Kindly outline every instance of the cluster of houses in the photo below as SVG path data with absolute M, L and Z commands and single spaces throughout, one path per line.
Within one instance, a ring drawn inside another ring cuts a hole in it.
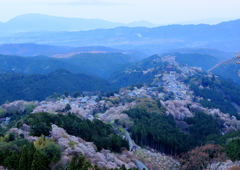
M 163 78 L 162 76 L 164 90 L 167 92 L 173 92 L 175 97 L 175 101 L 176 100 L 184 99 L 186 96 L 188 89 L 188 88 L 184 83 L 177 81 L 175 75 L 173 74 L 163 74 Z

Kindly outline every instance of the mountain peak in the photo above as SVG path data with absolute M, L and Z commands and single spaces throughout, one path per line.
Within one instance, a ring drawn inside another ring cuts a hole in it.
M 133 27 L 145 26 L 146 27 L 156 27 L 160 25 L 154 24 L 153 23 L 143 20 L 138 20 L 140 21 L 135 21 L 128 24 L 128 26 Z

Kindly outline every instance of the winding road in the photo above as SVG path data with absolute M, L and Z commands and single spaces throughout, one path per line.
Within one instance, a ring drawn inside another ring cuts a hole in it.
M 133 147 L 133 143 L 129 134 L 126 128 L 124 128 L 125 135 L 127 140 L 128 140 L 129 144 L 129 150 L 132 151 Z
M 133 143 L 131 138 L 126 128 L 124 128 L 125 135 L 127 140 L 128 140 L 129 144 L 129 148 L 131 152 L 133 148 Z M 136 160 L 136 164 L 139 170 L 144 170 L 142 169 L 149 170 L 144 163 L 138 160 Z

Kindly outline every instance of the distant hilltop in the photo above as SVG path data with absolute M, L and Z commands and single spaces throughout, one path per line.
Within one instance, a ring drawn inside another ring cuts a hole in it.
M 60 17 L 41 14 L 27 14 L 23 15 L 20 15 L 12 19 L 5 23 L 0 23 L 0 31 L 5 32 L 28 32 L 49 31 L 83 31 L 97 29 L 105 29 L 119 27 L 123 26 L 134 27 L 157 27 L 158 25 L 143 20 L 139 21 L 132 22 L 128 24 L 124 23 L 112 22 L 104 20 L 98 19 L 71 18 L 61 17 Z

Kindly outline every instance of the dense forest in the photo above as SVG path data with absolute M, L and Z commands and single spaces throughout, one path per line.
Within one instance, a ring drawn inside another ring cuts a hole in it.
M 36 100 L 40 101 L 45 99 L 46 97 L 51 95 L 55 92 L 61 94 L 65 93 L 63 91 L 67 91 L 72 95 L 75 91 L 79 91 L 81 93 L 85 91 L 92 92 L 97 91 L 104 92 L 117 90 L 118 86 L 107 81 L 103 79 L 88 75 L 84 74 L 73 74 L 66 70 L 62 69 L 58 69 L 46 75 L 41 74 L 37 74 L 25 75 L 14 73 L 4 73 L 0 74 L 0 103 L 2 104 L 6 101 L 25 100 L 29 101 Z
M 146 110 L 137 109 L 133 109 L 125 112 L 126 113 L 133 119 L 135 124 L 131 131 L 132 138 L 135 142 L 141 146 L 147 145 L 160 151 L 169 154 L 173 155 L 176 153 L 180 153 L 188 150 L 188 146 L 189 147 L 193 146 L 193 140 L 187 135 L 181 132 L 180 131 L 180 130 L 175 127 L 175 122 L 172 116 L 161 115 L 156 113 L 150 113 L 146 112 Z
M 132 137 L 135 142 L 141 146 L 147 145 L 160 151 L 171 155 L 178 154 L 182 152 L 185 152 L 195 147 L 206 143 L 209 136 L 216 135 L 220 135 L 218 123 L 216 119 L 211 116 L 206 114 L 202 112 L 196 112 L 194 118 L 188 118 L 185 120 L 189 127 L 189 134 L 184 133 L 176 127 L 176 123 L 172 115 L 168 115 L 156 113 L 147 112 L 146 110 L 135 108 L 137 109 L 132 109 L 124 112 L 129 115 L 128 116 L 132 118 L 135 124 L 131 131 Z

